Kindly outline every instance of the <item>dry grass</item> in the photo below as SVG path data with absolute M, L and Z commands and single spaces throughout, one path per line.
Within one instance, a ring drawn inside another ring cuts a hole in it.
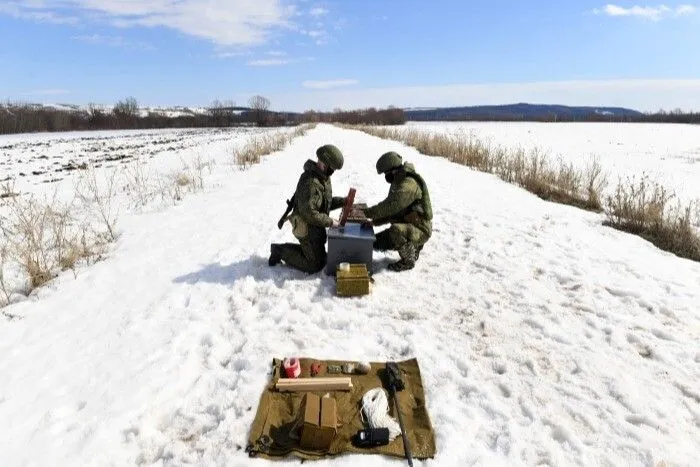
M 104 257 L 108 244 L 118 239 L 117 222 L 121 205 L 125 202 L 142 208 L 159 196 L 168 200 L 179 200 L 188 192 L 194 192 L 203 189 L 207 171 L 212 171 L 213 162 L 197 157 L 187 163 L 183 161 L 179 169 L 169 174 L 152 174 L 147 169 L 147 165 L 137 161 L 122 168 L 101 169 L 89 164 L 75 179 L 73 200 L 67 203 L 58 202 L 56 194 L 51 197 L 42 199 L 33 195 L 19 194 L 12 183 L 0 184 L 0 229 L 2 233 L 0 240 L 0 307 L 13 302 L 13 296 L 27 295 L 58 275 L 61 271 L 71 269 L 75 275 L 78 262 L 89 264 Z M 117 197 L 122 190 L 126 195 L 126 201 Z M 4 316 L 12 318 L 8 313 L 3 312 Z
M 597 161 L 592 161 L 587 169 L 581 170 L 570 163 L 566 163 L 562 160 L 553 161 L 549 155 L 538 149 L 534 149 L 528 152 L 523 149 L 510 150 L 502 147 L 496 147 L 484 142 L 470 133 L 452 134 L 433 134 L 416 130 L 402 131 L 398 129 L 367 126 L 351 127 L 382 138 L 396 140 L 413 147 L 423 154 L 444 157 L 451 161 L 485 172 L 496 174 L 505 181 L 519 185 L 543 199 L 571 205 L 594 211 L 602 211 L 601 193 L 606 184 L 601 167 Z
M 131 206 L 137 209 L 145 207 L 151 202 L 159 197 L 163 201 L 181 201 L 186 193 L 192 193 L 202 190 L 205 184 L 205 175 L 213 170 L 214 160 L 205 160 L 199 155 L 190 162 L 181 159 L 179 168 L 169 173 L 154 174 L 148 171 L 146 164 L 138 161 L 126 165 L 123 170 L 124 190 L 129 198 Z
M 0 200 L 4 200 L 4 199 L 16 197 L 19 193 L 16 191 L 15 187 L 14 180 L 3 182 L 0 186 Z
M 18 195 L 4 198 L 0 218 L 0 229 L 2 233 L 2 242 L 0 246 L 0 289 L 2 293 L 1 305 L 8 305 L 16 293 L 27 295 L 55 277 L 63 270 L 74 270 L 78 262 L 101 259 L 105 243 L 116 238 L 112 205 L 115 192 L 113 179 L 108 178 L 106 187 L 99 183 L 94 172 L 87 171 L 79 181 L 75 199 L 68 202 L 59 202 L 56 192 L 50 197 L 40 198 L 34 195 Z M 10 283 L 6 273 L 10 268 L 20 272 L 19 283 Z M 91 229 L 96 224 L 84 217 L 94 217 L 107 225 L 107 231 Z
M 205 171 L 211 172 L 214 164 L 213 160 L 205 161 L 198 155 L 191 164 L 183 161 L 181 167 L 167 176 L 161 186 L 160 191 L 164 198 L 168 198 L 174 201 L 181 201 L 185 193 L 193 193 L 204 189 Z
M 253 165 L 259 163 L 262 156 L 278 151 L 282 150 L 295 138 L 305 135 L 307 131 L 316 127 L 312 123 L 295 128 L 292 132 L 284 132 L 268 133 L 252 136 L 248 143 L 241 148 L 234 149 L 233 156 L 236 165 L 243 169 L 249 168 Z
M 120 205 L 116 197 L 121 189 L 135 205 L 143 207 L 159 195 L 164 199 L 180 201 L 186 193 L 203 189 L 207 172 L 212 172 L 213 160 L 205 161 L 199 156 L 190 162 L 183 161 L 179 169 L 169 174 L 152 175 L 145 164 L 138 162 L 126 165 L 119 178 L 117 169 L 99 171 L 91 164 L 79 175 L 74 186 L 74 200 L 68 203 L 59 203 L 56 195 L 48 199 L 19 194 L 11 182 L 0 185 L 0 229 L 2 233 L 0 240 L 0 307 L 9 304 L 17 293 L 26 295 L 55 277 L 61 270 L 74 269 L 81 260 L 89 263 L 103 258 L 107 244 L 118 239 L 117 223 Z M 303 135 L 316 125 L 304 125 L 288 132 L 254 137 L 249 146 L 236 155 L 236 161 L 245 166 L 259 161 L 261 155 L 281 150 L 295 138 Z M 26 280 L 25 285 L 11 283 L 6 273 L 12 268 L 19 269 Z M 3 316 L 13 319 L 13 315 L 3 312 Z
M 147 168 L 147 164 L 140 161 L 135 161 L 130 164 L 125 164 L 123 172 L 124 190 L 133 200 L 136 207 L 144 207 L 155 197 L 156 191 L 154 188 L 153 177 Z
M 7 212 L 1 218 L 3 238 L 2 253 L 2 270 L 0 284 L 8 303 L 12 294 L 3 274 L 6 263 L 13 262 L 21 267 L 26 274 L 27 282 L 24 293 L 28 293 L 52 279 L 62 269 L 72 268 L 79 257 L 79 237 L 75 230 L 72 204 L 60 204 L 55 198 L 40 200 L 32 196 L 28 197 L 16 196 L 5 207 Z
M 651 181 L 646 175 L 639 180 L 631 179 L 620 181 L 614 193 L 606 198 L 607 225 L 641 236 L 660 248 L 685 258 L 700 261 L 700 237 L 697 230 L 700 225 L 700 205 L 697 201 L 684 207 L 678 202 L 671 204 L 675 196 L 659 184 Z
M 607 185 L 607 179 L 599 162 L 594 160 L 583 170 L 560 159 L 553 161 L 549 155 L 537 149 L 527 152 L 522 149 L 511 150 L 492 146 L 480 140 L 470 133 L 453 135 L 433 134 L 416 130 L 405 130 L 368 126 L 346 126 L 381 138 L 390 139 L 409 145 L 426 155 L 444 157 L 453 162 L 465 165 L 478 170 L 495 174 L 505 181 L 519 185 L 543 199 L 604 213 L 607 217 L 606 225 L 641 236 L 660 248 L 685 258 L 700 261 L 700 201 L 682 207 L 680 203 L 670 205 L 674 195 L 657 183 L 651 182 L 646 176 L 639 181 L 630 180 L 618 183 L 613 195 L 604 198 L 602 194 Z
M 82 172 L 75 185 L 75 192 L 78 199 L 82 204 L 87 213 L 99 222 L 105 229 L 110 240 L 113 241 L 117 239 L 116 223 L 118 218 L 119 208 L 116 198 L 118 187 L 117 169 L 112 169 L 105 173 L 104 178 L 99 177 L 94 166 L 90 165 L 87 169 Z

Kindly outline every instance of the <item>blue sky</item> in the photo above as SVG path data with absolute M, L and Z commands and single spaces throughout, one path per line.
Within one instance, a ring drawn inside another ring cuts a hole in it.
M 165 106 L 172 105 L 205 106 L 217 99 L 243 105 L 256 93 L 267 97 L 275 110 L 330 110 L 335 108 L 445 106 L 531 102 L 576 105 L 619 105 L 644 110 L 671 109 L 700 110 L 700 4 L 590 1 L 352 0 L 44 0 L 0 1 L 0 100 L 108 104 L 132 95 L 143 105 Z

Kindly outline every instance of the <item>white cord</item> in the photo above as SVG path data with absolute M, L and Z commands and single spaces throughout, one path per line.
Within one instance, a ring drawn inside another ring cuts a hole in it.
M 397 421 L 392 418 L 388 413 L 388 401 L 387 396 L 383 388 L 375 388 L 366 392 L 362 399 L 362 407 L 363 411 L 367 417 L 370 428 L 389 428 L 390 441 L 392 441 L 401 434 L 400 426 Z

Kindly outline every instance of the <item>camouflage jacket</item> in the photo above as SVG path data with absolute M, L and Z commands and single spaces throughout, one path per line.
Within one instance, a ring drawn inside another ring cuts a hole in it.
M 329 215 L 330 211 L 342 207 L 344 203 L 345 197 L 332 197 L 332 185 L 329 177 L 319 169 L 317 164 L 312 160 L 307 160 L 304 165 L 304 171 L 299 179 L 294 196 L 295 200 L 292 215 L 299 215 L 303 221 L 310 226 L 321 227 L 329 227 L 333 224 Z
M 366 216 L 371 219 L 376 226 L 387 223 L 411 223 L 422 230 L 430 236 L 432 232 L 432 208 L 427 186 L 421 176 L 415 172 L 413 165 L 409 163 L 404 163 L 403 170 L 399 171 L 391 184 L 387 198 L 375 205 L 368 208 L 364 211 Z

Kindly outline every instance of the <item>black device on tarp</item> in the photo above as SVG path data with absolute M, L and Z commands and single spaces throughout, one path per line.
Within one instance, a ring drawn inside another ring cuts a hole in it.
M 390 433 L 388 428 L 369 428 L 358 431 L 353 439 L 353 444 L 358 447 L 374 447 L 388 444 L 389 442 Z

